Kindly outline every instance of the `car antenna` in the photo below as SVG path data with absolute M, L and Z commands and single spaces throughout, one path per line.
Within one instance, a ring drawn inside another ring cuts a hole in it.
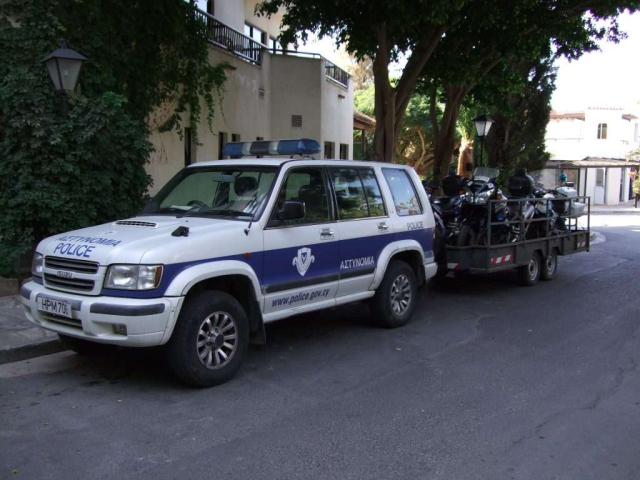
M 245 235 L 248 236 L 253 222 L 254 220 L 254 216 L 252 215 L 251 219 L 248 225 L 244 230 Z

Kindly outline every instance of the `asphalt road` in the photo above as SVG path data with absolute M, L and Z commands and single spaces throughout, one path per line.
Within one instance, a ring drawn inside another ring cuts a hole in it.
M 48 478 L 267 479 L 640 479 L 640 350 L 639 273 L 640 217 L 603 216 L 593 222 L 607 238 L 589 252 L 560 259 L 558 278 L 529 289 L 517 286 L 514 272 L 490 276 L 470 276 L 425 292 L 413 322 L 404 328 L 387 332 L 367 325 L 367 307 L 361 304 L 284 321 L 268 327 L 268 346 L 250 349 L 246 364 L 234 381 L 210 390 L 194 390 L 183 387 L 167 373 L 158 352 L 128 352 L 95 361 L 86 361 L 68 352 L 0 367 L 0 478 Z

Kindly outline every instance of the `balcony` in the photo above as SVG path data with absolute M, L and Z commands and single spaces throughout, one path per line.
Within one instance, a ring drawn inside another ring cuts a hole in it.
M 324 61 L 325 70 L 325 74 L 327 78 L 345 88 L 348 88 L 349 74 L 345 71 L 318 54 L 301 52 L 293 50 L 286 50 L 270 49 L 265 45 L 256 41 L 240 32 L 225 24 L 213 16 L 196 8 L 195 11 L 196 18 L 200 19 L 206 26 L 207 33 L 209 42 L 218 47 L 250 63 L 260 66 L 262 62 L 263 55 L 267 52 L 271 54 L 279 54 L 295 56 L 306 58 L 316 58 Z

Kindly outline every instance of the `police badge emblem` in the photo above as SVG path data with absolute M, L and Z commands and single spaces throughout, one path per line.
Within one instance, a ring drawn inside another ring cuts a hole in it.
M 306 247 L 305 247 L 298 250 L 297 257 L 294 257 L 293 260 L 292 265 L 296 266 L 298 271 L 301 276 L 304 276 L 313 262 L 315 261 L 315 257 L 311 253 L 311 249 Z

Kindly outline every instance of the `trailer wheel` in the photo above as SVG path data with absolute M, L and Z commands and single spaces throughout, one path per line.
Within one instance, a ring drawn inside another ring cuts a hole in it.
M 542 264 L 540 256 L 538 252 L 534 252 L 528 264 L 518 267 L 518 275 L 519 283 L 524 286 L 532 286 L 537 284 L 540 277 L 541 271 L 541 264 Z
M 541 273 L 540 272 L 541 279 L 546 281 L 554 279 L 557 269 L 557 254 L 555 250 L 551 250 L 550 254 L 542 260 Z

